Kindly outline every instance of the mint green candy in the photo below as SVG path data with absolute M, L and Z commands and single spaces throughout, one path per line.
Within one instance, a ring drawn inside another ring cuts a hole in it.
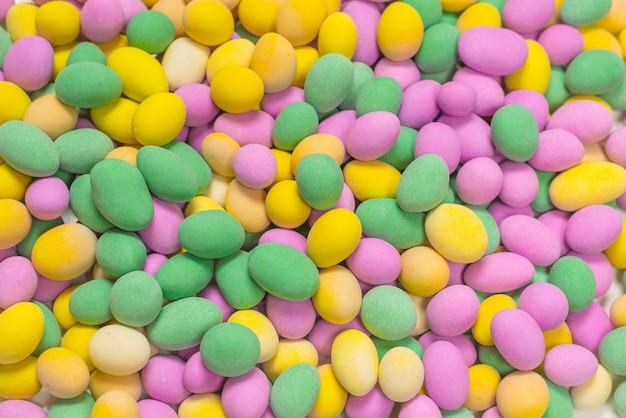
M 140 148 L 137 154 L 137 167 L 143 176 L 148 187 L 155 196 L 163 200 L 170 202 L 186 202 L 192 199 L 198 193 L 198 185 L 197 178 L 191 166 L 182 158 L 173 152 L 159 146 L 148 145 Z
M 151 195 L 147 185 L 139 169 L 130 163 L 120 159 L 105 159 L 94 166 L 90 174 L 90 179 L 92 190 L 93 200 L 97 209 L 107 220 L 119 228 L 128 231 L 139 231 L 149 225 L 154 215 L 154 207 Z
M 626 376 L 626 356 L 624 356 L 624 347 L 626 347 L 626 327 L 620 327 L 614 329 L 605 336 L 602 341 L 599 348 L 599 359 L 602 365 L 610 372 L 620 376 Z
M 83 393 L 73 398 L 66 399 L 60 398 L 56 398 L 48 410 L 47 418 L 82 418 L 89 417 L 96 401 L 89 392 L 83 392 Z
M 71 106 L 88 109 L 103 106 L 111 103 L 120 97 L 122 90 L 122 82 L 120 78 L 112 69 L 105 65 L 98 62 L 88 61 L 82 61 L 65 67 L 58 75 L 55 80 L 55 91 L 59 99 L 64 103 Z
M 445 23 L 437 23 L 425 30 L 421 47 L 414 58 L 415 61 L 420 70 L 427 73 L 439 73 L 449 70 L 453 68 L 458 58 L 458 43 L 460 36 L 460 32 L 453 24 Z
M 147 250 L 141 239 L 136 233 L 115 228 L 105 231 L 99 238 L 96 245 L 96 259 L 102 269 L 108 273 L 115 277 L 120 277 L 129 272 L 142 269 L 146 261 L 147 255 Z
M 565 85 L 569 91 L 576 94 L 593 95 L 598 95 L 606 93 L 618 87 L 623 81 L 626 70 L 626 66 L 622 57 L 617 55 L 611 51 L 603 49 L 593 49 L 584 51 L 579 54 L 569 63 L 565 72 Z
M 294 102 L 283 108 L 277 116 L 274 123 L 272 133 L 272 140 L 276 148 L 289 151 L 293 150 L 298 143 L 306 137 L 316 133 L 319 125 L 319 117 L 314 107 L 310 104 L 306 102 Z
M 395 341 L 386 340 L 376 337 L 372 337 L 372 341 L 376 348 L 378 356 L 379 362 L 383 358 L 386 353 L 393 348 L 400 346 L 408 348 L 417 354 L 421 358 L 423 357 L 424 349 L 417 339 L 409 336 Z
M 570 97 L 570 93 L 565 84 L 565 68 L 558 66 L 551 66 L 549 83 L 546 92 L 543 94 L 548 102 L 550 111 L 553 112 L 557 109 Z
M 156 280 L 163 292 L 163 296 L 170 300 L 175 300 L 194 295 L 204 288 L 212 279 L 214 271 L 214 263 L 212 259 L 200 258 L 186 252 L 171 256 L 159 269 L 155 276 Z
M 557 173 L 547 172 L 535 170 L 539 181 L 539 188 L 537 194 L 533 200 L 530 205 L 533 210 L 538 213 L 544 213 L 554 209 L 552 202 L 549 195 L 549 187 L 552 180 L 556 177 Z
M 331 157 L 326 154 L 319 153 L 315 153 L 306 156 L 300 160 L 296 168 L 295 179 L 301 196 L 311 207 L 320 210 L 327 210 L 334 206 L 338 201 L 342 193 L 344 185 L 343 173 L 338 163 Z
M 381 285 L 375 287 L 367 292 L 363 297 L 361 308 L 361 320 L 366 329 L 379 338 L 391 341 L 395 341 L 408 337 L 410 333 L 415 327 L 417 320 L 417 315 L 415 306 L 410 298 L 404 291 L 397 287 L 389 285 Z
M 513 366 L 512 366 L 504 359 L 495 346 L 487 346 L 480 344 L 478 347 L 478 358 L 479 362 L 492 366 L 498 373 L 502 377 L 516 370 Z
M 255 306 L 262 301 L 266 293 L 254 280 L 250 275 L 248 268 L 248 263 L 249 253 L 244 251 L 239 251 L 227 257 L 218 260 L 215 266 L 215 278 L 220 291 L 228 303 L 236 309 L 240 310 L 249 309 Z
M 316 60 L 309 70 L 305 79 L 304 88 L 305 100 L 313 106 L 318 113 L 325 113 L 331 111 L 338 106 L 347 97 L 353 80 L 354 72 L 352 63 L 346 56 L 336 53 L 329 53 Z
M 282 418 L 305 417 L 313 408 L 320 392 L 321 384 L 319 373 L 313 365 L 306 363 L 300 363 L 289 367 L 278 376 L 271 388 L 270 395 L 270 404 L 272 411 L 277 418 Z
M 347 96 L 339 105 L 339 109 L 344 110 L 352 110 L 356 109 L 356 99 L 361 88 L 367 83 L 375 77 L 373 69 L 369 66 L 359 61 L 352 62 L 354 74 L 352 83 Z
M 572 26 L 579 27 L 589 25 L 603 18 L 609 11 L 612 4 L 612 0 L 595 0 L 591 2 L 584 0 L 564 0 L 560 8 L 559 15 L 560 20 L 564 23 Z
M 399 135 L 393 145 L 385 154 L 378 158 L 378 159 L 391 165 L 399 170 L 403 170 L 414 160 L 414 151 L 418 133 L 415 129 L 405 126 L 401 126 Z
M 613 404 L 615 409 L 619 416 L 623 418 L 626 417 L 626 382 L 621 382 L 617 387 L 614 392 L 613 397 Z
M 100 325 L 112 319 L 112 315 L 109 302 L 113 281 L 108 279 L 96 278 L 83 283 L 76 288 L 71 295 L 69 301 L 69 309 L 72 316 L 79 322 L 86 325 Z
M 407 212 L 402 210 L 398 205 L 396 199 L 390 198 L 372 198 L 361 203 L 356 209 L 356 213 L 361 223 L 363 232 L 366 236 L 378 238 L 385 240 L 398 249 L 405 249 L 417 246 L 422 244 L 426 237 L 424 227 L 424 214 L 420 212 Z
M 107 220 L 100 212 L 96 206 L 93 197 L 90 176 L 88 173 L 77 177 L 70 187 L 70 206 L 73 212 L 80 222 L 95 232 L 102 233 L 110 229 L 115 227 L 112 223 Z
M 222 313 L 217 305 L 205 298 L 192 296 L 171 302 L 163 307 L 155 320 L 146 326 L 146 334 L 151 343 L 162 349 L 171 350 L 181 350 L 199 345 L 206 331 L 223 321 Z
M 626 84 L 623 80 L 618 86 L 608 92 L 600 95 L 600 97 L 604 100 L 610 105 L 613 110 L 623 111 L 626 110 Z
M 402 103 L 403 95 L 403 89 L 396 79 L 389 77 L 375 77 L 364 84 L 357 94 L 355 103 L 358 116 L 371 112 L 378 111 L 386 111 L 397 114 Z
M 52 140 L 47 134 L 37 127 L 21 120 L 12 120 L 4 123 L 0 126 L 0 157 L 13 168 L 20 172 L 33 177 L 45 177 L 50 176 L 56 172 L 59 168 L 59 154 Z
M 568 418 L 573 416 L 573 403 L 568 388 L 556 384 L 544 377 L 544 380 L 547 385 L 549 393 L 549 401 L 547 410 L 543 414 L 542 418 Z
M 470 410 L 465 407 L 461 407 L 454 410 L 449 410 L 441 409 L 441 414 L 442 418 L 473 418 L 476 416 Z
M 67 61 L 66 66 L 76 63 L 81 62 L 95 62 L 101 64 L 106 65 L 107 59 L 103 51 L 97 46 L 94 43 L 85 41 L 77 44 L 73 47 L 68 57 Z
M 35 217 L 32 217 L 31 226 L 28 233 L 24 239 L 17 244 L 16 248 L 18 254 L 28 258 L 30 258 L 32 253 L 32 249 L 37 239 L 45 232 L 56 226 L 63 224 L 62 218 L 58 218 L 51 220 L 41 220 Z
M 504 156 L 513 161 L 522 162 L 526 161 L 531 158 L 537 149 L 539 138 L 539 131 L 536 120 L 531 112 L 527 107 L 517 104 L 510 104 L 502 107 L 495 112 L 491 120 L 491 135 L 495 146 Z
M 434 208 L 442 202 L 446 195 L 449 187 L 450 178 L 447 164 L 438 154 L 426 154 L 418 157 L 408 165 L 402 174 L 397 188 L 396 195 L 398 206 L 403 210 L 407 212 L 425 212 Z
M 493 5 L 498 10 L 500 15 L 502 16 L 502 13 L 506 0 L 479 0 L 479 3 L 487 3 Z
M 256 44 L 259 38 L 259 36 L 253 34 L 246 29 L 241 23 L 242 22 L 237 19 L 236 18 L 235 28 L 235 32 L 242 38 L 247 39 L 251 41 Z
M 467 207 L 471 209 L 479 218 L 484 226 L 487 232 L 488 238 L 488 244 L 484 255 L 490 254 L 495 252 L 498 247 L 500 243 L 500 233 L 498 225 L 493 217 L 486 208 L 468 205 Z
M 61 328 L 53 312 L 44 304 L 35 300 L 30 301 L 36 304 L 42 311 L 44 318 L 44 330 L 42 338 L 32 354 L 34 356 L 39 356 L 41 353 L 49 348 L 60 346 L 62 337 Z
M 439 22 L 442 16 L 442 9 L 441 4 L 439 0 L 401 0 L 401 1 L 410 5 L 420 14 L 425 29 L 426 29 Z
M 2 70 L 5 56 L 9 48 L 13 43 L 11 39 L 10 34 L 0 25 L 0 70 Z
M 172 152 L 182 158 L 191 168 L 195 175 L 197 184 L 197 189 L 196 194 L 201 194 L 207 191 L 212 181 L 212 172 L 208 164 L 196 150 L 185 142 L 179 141 L 172 141 L 162 147 Z
M 171 44 L 175 37 L 175 28 L 173 23 L 169 17 L 163 13 L 155 10 L 145 10 L 134 15 L 128 23 L 126 30 L 129 46 L 135 47 L 143 50 L 151 54 L 158 54 L 164 51 Z
M 234 253 L 241 248 L 244 243 L 245 238 L 245 234 L 242 226 L 233 216 L 226 212 L 221 210 L 209 210 L 195 213 L 184 219 L 179 228 L 178 236 L 182 246 L 190 253 L 198 257 L 210 259 L 226 257 Z
M 431 73 L 425 72 L 421 72 L 421 80 L 431 80 L 436 81 L 440 84 L 443 84 L 447 82 L 452 80 L 455 73 L 458 69 L 455 65 L 449 69 L 438 72 Z
M 258 338 L 254 332 L 249 328 L 243 325 L 232 322 L 223 322 L 212 327 L 206 332 L 202 338 L 200 345 L 200 351 L 202 360 L 205 366 L 213 372 L 221 376 L 230 377 L 240 376 L 248 372 L 255 366 L 258 361 L 260 353 L 260 343 Z
M 86 128 L 69 131 L 59 136 L 54 142 L 59 155 L 60 164 L 60 168 L 70 173 L 81 174 L 88 174 L 95 164 L 105 159 L 106 155 L 115 148 L 112 140 L 107 135 L 96 129 Z
M 269 293 L 280 298 L 293 301 L 298 301 L 310 298 L 317 290 L 319 283 L 319 272 L 315 264 L 305 254 L 294 248 L 283 244 L 275 243 L 263 243 L 251 250 L 248 259 L 248 267 L 250 275 L 259 286 Z
M 589 306 L 594 298 L 596 290 L 596 280 L 593 272 L 587 263 L 580 258 L 573 256 L 563 256 L 556 261 L 552 266 L 549 272 L 549 282 L 555 285 L 561 289 L 567 298 L 569 306 L 569 310 L 573 312 L 582 310 Z
M 160 312 L 163 302 L 163 293 L 159 284 L 151 275 L 141 270 L 137 270 L 125 274 L 117 279 L 113 285 L 110 295 L 110 307 L 113 317 L 122 324 L 132 327 L 140 327 L 148 325 L 156 319 Z

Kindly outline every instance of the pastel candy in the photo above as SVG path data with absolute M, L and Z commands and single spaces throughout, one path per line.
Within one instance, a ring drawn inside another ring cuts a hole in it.
M 551 283 L 538 282 L 530 285 L 524 289 L 520 295 L 518 304 L 518 308 L 525 311 L 530 314 L 543 331 L 556 329 L 567 317 L 569 309 L 567 298 L 561 289 Z
M 518 289 L 530 283 L 534 277 L 535 271 L 533 264 L 525 257 L 512 252 L 499 252 L 487 255 L 480 260 L 468 266 L 463 273 L 463 280 L 469 286 L 478 291 L 493 293 L 502 293 Z
M 572 167 L 580 163 L 584 156 L 584 147 L 579 138 L 568 130 L 560 128 L 549 128 L 539 133 L 538 145 L 534 155 L 528 160 L 528 164 L 538 170 L 553 172 L 563 171 Z M 554 151 L 558 149 L 558 153 Z
M 470 379 L 468 368 L 463 359 L 461 353 L 456 346 L 449 342 L 445 341 L 438 341 L 433 343 L 425 349 L 423 360 L 424 372 L 424 387 L 428 392 L 431 399 L 441 408 L 447 410 L 454 410 L 460 408 L 465 401 L 469 393 Z
M 157 281 L 149 274 L 142 271 L 132 271 L 118 278 L 113 285 L 110 291 L 110 310 L 113 317 L 122 324 L 135 327 L 144 326 L 154 321 L 160 312 L 162 303 L 163 293 Z
M 88 174 L 95 164 L 104 159 L 109 152 L 113 150 L 113 143 L 107 135 L 95 129 L 86 128 L 71 131 L 64 134 L 55 139 L 54 143 L 59 153 L 59 168 L 72 173 L 81 174 Z
M 60 72 L 55 81 L 55 92 L 61 101 L 71 106 L 82 108 L 94 108 L 110 104 L 120 97 L 122 90 L 122 81 L 118 75 L 110 68 L 103 64 L 91 61 L 83 61 L 68 66 Z
M 601 94 L 609 92 L 620 84 L 623 80 L 626 67 L 622 59 L 611 51 L 603 49 L 594 49 L 580 52 L 569 64 L 565 73 L 565 84 L 571 92 L 581 94 Z M 590 72 L 591 67 L 595 70 Z
M 400 132 L 400 121 L 395 114 L 384 110 L 372 111 L 359 116 L 350 129 L 344 141 L 346 150 L 353 158 L 364 161 L 370 161 L 378 158 L 390 150 L 397 138 Z
M 260 350 L 260 343 L 254 332 L 249 328 L 241 324 L 230 322 L 223 322 L 208 329 L 202 338 L 200 345 L 200 350 L 203 362 L 207 368 L 217 374 L 228 377 L 240 376 L 250 371 L 258 361 Z
M 601 363 L 607 370 L 620 376 L 626 375 L 626 364 L 620 354 L 620 347 L 626 337 L 626 329 L 621 327 L 615 329 L 608 333 L 602 341 L 599 350 L 599 359 Z
M 496 404 L 499 411 L 503 411 L 503 415 L 516 418 L 524 416 L 525 414 L 538 416 L 542 416 L 548 407 L 550 394 L 548 386 L 542 377 L 538 373 L 531 371 L 516 371 L 504 377 L 501 382 L 496 393 Z
M 509 104 L 499 109 L 495 112 L 491 121 L 492 138 L 497 149 L 504 155 L 511 160 L 520 162 L 525 161 L 532 157 L 537 148 L 539 133 L 538 127 L 533 115 L 526 107 L 516 104 Z
M 108 56 L 107 63 L 108 67 L 118 75 L 122 83 L 122 93 L 129 98 L 140 102 L 153 94 L 168 91 L 168 84 L 164 69 L 158 61 L 147 52 L 138 48 L 127 46 L 116 49 Z
M 172 152 L 182 158 L 191 168 L 195 175 L 197 184 L 197 194 L 203 193 L 207 191 L 212 181 L 212 173 L 207 163 L 198 152 L 185 142 L 177 141 L 172 141 L 162 147 Z
M 576 211 L 569 219 L 565 231 L 565 239 L 568 246 L 573 250 L 583 254 L 597 253 L 602 251 L 609 247 L 614 240 L 618 237 L 622 227 L 622 222 L 621 217 L 618 211 L 606 205 L 590 205 Z
M 468 286 L 459 284 L 449 286 L 435 294 L 428 304 L 426 311 L 426 316 L 430 329 L 437 334 L 443 336 L 453 336 L 460 335 L 471 328 L 478 316 L 479 308 L 479 303 L 478 298 L 473 290 Z M 451 321 L 443 319 L 454 310 L 455 314 L 455 320 Z
M 553 382 L 562 386 L 574 386 L 582 384 L 589 380 L 595 375 L 598 365 L 598 361 L 592 352 L 581 346 L 574 344 L 563 344 L 553 348 L 547 352 L 544 361 L 544 370 L 546 377 Z
M 526 59 L 528 53 L 528 49 L 522 37 L 512 30 L 503 28 L 482 27 L 478 26 L 467 30 L 460 35 L 458 47 L 459 56 L 466 65 L 476 70 L 493 75 L 505 75 L 513 73 L 521 67 Z
M 72 294 L 69 301 L 69 306 L 70 312 L 75 319 L 80 322 L 87 325 L 97 325 L 102 324 L 108 321 L 112 318 L 109 302 L 113 281 L 108 279 L 102 279 L 98 280 L 92 280 L 79 285 Z
M 370 392 L 377 382 L 378 370 L 378 358 L 375 345 L 369 337 L 361 331 L 356 329 L 347 329 L 340 332 L 335 338 L 332 343 L 331 356 L 331 364 L 337 379 L 347 392 L 356 396 L 362 396 Z
M 611 3 L 609 1 L 603 0 L 592 8 L 588 5 L 581 1 L 574 0 L 570 0 L 560 9 L 559 16 L 562 21 L 573 26 L 583 26 L 595 22 L 604 16 L 609 12 Z
M 401 2 L 386 8 L 381 15 L 376 32 L 378 46 L 385 57 L 389 58 L 395 61 L 399 61 L 413 57 L 417 52 L 421 45 L 424 32 L 424 27 L 422 19 L 417 10 L 409 4 Z
M 575 256 L 565 256 L 560 258 L 555 262 L 550 270 L 549 277 L 550 283 L 554 284 L 561 289 L 567 298 L 570 311 L 580 311 L 588 307 L 591 303 L 595 294 L 596 288 L 596 283 L 594 279 L 593 273 L 585 261 Z M 575 281 L 567 280 L 572 274 L 576 274 L 577 280 Z
M 137 155 L 137 167 L 141 172 L 151 192 L 156 196 L 166 201 L 179 202 L 188 201 L 198 192 L 198 186 L 197 179 L 193 170 L 185 160 L 177 155 L 163 148 L 151 145 L 141 147 Z
M 449 180 L 448 167 L 444 160 L 439 156 L 435 154 L 425 154 L 415 159 L 404 171 L 397 188 L 396 197 L 399 207 L 405 211 L 410 212 L 425 212 L 434 208 L 443 201 L 449 185 Z
M 59 154 L 52 141 L 49 136 L 40 129 L 28 123 L 21 121 L 16 120 L 5 122 L 0 128 L 0 157 L 15 169 L 27 175 L 35 177 L 43 177 L 50 176 L 59 169 Z
M 386 76 L 377 76 L 365 82 L 358 90 L 356 96 L 354 105 L 358 115 L 361 116 L 369 112 L 386 111 L 396 115 L 401 105 L 402 97 L 402 87 L 398 81 L 394 78 Z
M 265 411 L 270 399 L 270 385 L 264 373 L 259 368 L 253 368 L 247 373 L 243 375 L 227 379 L 222 390 L 221 397 L 224 410 L 229 416 L 235 416 L 250 415 L 261 416 Z M 249 395 L 254 393 L 254 397 Z
M 555 111 L 546 125 L 546 129 L 563 129 L 568 131 L 575 135 L 583 144 L 587 144 L 600 141 L 608 136 L 612 129 L 613 125 L 613 117 L 606 107 L 598 103 L 591 100 L 577 100 L 565 104 Z
M 0 315 L 0 334 L 3 337 L 0 344 L 0 364 L 14 364 L 27 358 L 35 349 L 39 343 L 44 333 L 44 313 L 37 305 L 31 302 L 18 302 L 3 311 Z
M 343 190 L 343 174 L 340 167 L 334 159 L 325 154 L 317 153 L 305 156 L 298 164 L 296 168 L 295 177 L 299 192 L 305 201 L 313 208 L 320 210 L 327 210 L 334 206 L 338 201 Z
M 231 215 L 224 211 L 214 210 L 198 212 L 187 217 L 180 226 L 178 234 L 181 244 L 185 248 L 193 255 L 204 258 L 219 258 L 228 256 L 240 249 L 244 242 L 244 231 L 240 223 Z
M 3 69 L 4 77 L 7 81 L 12 82 L 21 87 L 25 91 L 30 92 L 44 87 L 50 80 L 52 76 L 53 64 L 54 56 L 52 46 L 46 39 L 40 36 L 28 36 L 17 40 L 8 47 L 4 56 L 3 65 Z
M 308 364 L 303 363 L 294 365 L 285 370 L 275 381 L 270 393 L 270 405 L 277 418 L 297 416 L 304 416 L 310 412 L 314 405 L 320 390 L 320 375 L 316 368 Z
M 423 365 L 418 355 L 408 348 L 404 347 L 395 347 L 387 352 L 381 361 L 379 369 L 379 380 L 381 389 L 389 399 L 399 402 L 405 402 L 414 397 L 422 386 L 424 376 L 423 369 Z
M 347 96 L 353 79 L 354 73 L 353 67 L 349 59 L 342 55 L 333 53 L 324 56 L 317 60 L 308 73 L 304 85 L 304 89 L 306 101 L 312 105 L 319 113 L 327 112 L 338 106 Z
M 541 330 L 535 321 L 529 314 L 522 310 L 513 308 L 514 309 L 505 309 L 495 314 L 491 323 L 491 332 L 495 346 L 503 357 L 514 367 L 519 370 L 531 370 L 538 366 L 543 360 L 544 356 L 544 338 Z
M 417 319 L 416 311 L 412 303 L 406 294 L 400 290 L 392 286 L 386 285 L 381 285 L 367 292 L 363 298 L 361 309 L 361 319 L 365 327 L 377 337 L 392 341 L 399 340 L 408 336 L 415 326 Z
M 460 34 L 459 30 L 454 26 L 448 23 L 438 21 L 426 28 L 423 37 L 422 44 L 414 59 L 419 69 L 425 72 L 432 73 L 436 73 L 448 70 L 453 67 L 454 63 L 458 57 L 458 45 Z M 421 16 L 425 21 L 425 16 Z
M 545 225 L 536 219 L 526 215 L 513 215 L 504 219 L 500 225 L 500 231 L 503 245 L 510 251 L 522 255 L 534 264 L 541 266 L 547 266 L 552 264 L 560 255 L 560 245 L 557 236 Z M 524 230 L 526 234 L 525 239 L 521 240 L 519 233 Z
M 530 2 L 523 0 L 514 0 L 514 1 L 506 3 L 502 10 L 502 15 L 504 26 L 522 34 L 533 32 L 542 28 L 548 23 L 554 12 L 555 5 L 550 3 L 542 4 L 538 7 L 529 7 Z

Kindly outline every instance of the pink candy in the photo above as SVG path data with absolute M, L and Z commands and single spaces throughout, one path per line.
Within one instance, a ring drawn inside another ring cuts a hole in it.
M 392 282 L 399 276 L 401 268 L 401 262 L 400 255 L 394 247 L 386 241 L 378 238 L 362 238 L 353 253 L 347 258 L 346 262 L 348 267 L 360 281 L 372 285 L 377 285 L 388 284 Z
M 504 219 L 500 225 L 501 238 L 504 245 L 508 250 L 519 254 L 525 257 L 534 264 L 540 266 L 549 266 L 560 257 L 560 246 L 557 237 L 549 228 L 533 217 L 524 215 L 514 215 Z
M 572 167 L 581 162 L 584 156 L 584 146 L 576 136 L 570 132 L 566 130 L 558 128 L 544 130 L 540 133 L 539 138 L 538 147 L 535 153 L 528 161 L 529 165 L 538 170 L 553 172 L 557 172 L 565 170 Z
M 31 262 L 28 258 L 20 256 L 12 256 L 0 262 L 0 308 L 5 309 L 16 303 L 29 301 L 35 295 L 38 285 L 38 276 Z
M 5 80 L 16 84 L 27 92 L 35 91 L 43 87 L 50 81 L 52 74 L 54 62 L 54 52 L 52 47 L 48 41 L 42 37 L 38 36 L 27 36 L 16 41 L 9 47 L 4 58 L 3 67 L 3 72 Z
M 562 344 L 553 348 L 547 352 L 544 361 L 544 371 L 547 378 L 558 385 L 567 387 L 581 384 L 587 381 L 593 377 L 598 367 L 598 361 L 592 352 L 581 346 L 574 344 Z
M 501 355 L 514 367 L 519 370 L 532 370 L 541 364 L 544 356 L 544 338 L 541 329 L 535 320 L 527 313 L 520 309 L 509 308 L 498 312 L 493 318 L 491 324 L 491 332 L 494 343 Z
M 348 132 L 345 141 L 346 150 L 353 158 L 364 161 L 369 161 L 377 159 L 387 152 L 393 145 L 400 132 L 401 122 L 395 114 L 385 111 L 375 111 L 364 114 L 356 119 Z
M 238 114 L 222 113 L 215 120 L 213 124 L 213 129 L 217 132 L 221 132 L 226 134 L 233 138 L 240 146 L 253 143 L 264 145 L 269 149 L 272 145 L 272 132 L 274 120 L 268 113 L 258 110 L 253 110 L 248 112 Z
M 585 254 L 598 253 L 606 249 L 619 235 L 622 228 L 622 216 L 617 210 L 605 205 L 591 205 L 576 211 L 569 219 L 565 231 L 565 239 L 568 246 L 574 251 Z
M 474 290 L 468 286 L 460 284 L 448 286 L 433 296 L 426 309 L 426 316 L 429 327 L 434 332 L 442 336 L 452 336 L 459 335 L 470 329 L 476 320 L 478 314 L 479 302 Z M 454 316 L 450 318 L 450 312 L 455 312 Z
M 565 104 L 554 112 L 546 125 L 546 129 L 552 129 L 559 128 L 567 130 L 573 134 L 584 144 L 586 144 L 600 141 L 608 136 L 613 126 L 613 116 L 609 110 L 600 103 L 590 100 L 578 100 Z
M 80 23 L 83 34 L 91 41 L 104 43 L 111 41 L 123 31 L 125 21 L 124 10 L 118 0 L 89 0 L 82 6 Z
M 180 403 L 192 393 L 185 388 L 183 381 L 183 375 L 185 367 L 185 362 L 178 357 L 169 355 L 158 355 L 151 358 L 141 372 L 142 384 L 148 395 L 154 399 L 165 403 L 176 404 Z
M 438 341 L 433 343 L 426 349 L 423 356 L 424 374 L 424 385 L 431 399 L 441 408 L 451 410 L 461 407 L 465 401 L 469 392 L 469 373 L 467 365 L 464 361 L 460 351 L 452 344 L 446 341 Z
M 221 395 L 221 399 L 224 411 L 229 417 L 260 417 L 266 409 L 270 398 L 270 383 L 264 372 L 255 367 L 248 372 L 241 376 L 228 378 L 223 387 Z
M 493 159 L 486 157 L 477 157 L 466 162 L 458 171 L 456 178 L 456 190 L 459 197 L 465 202 L 472 205 L 480 205 L 487 204 L 494 200 L 500 193 L 502 189 L 504 180 L 502 170 L 498 164 Z
M 513 30 L 521 34 L 527 34 L 542 29 L 550 20 L 554 12 L 555 6 L 555 2 L 536 2 L 532 0 L 509 0 L 504 4 L 502 15 L 504 26 Z
M 234 156 L 233 161 L 233 170 L 240 183 L 247 187 L 254 189 L 262 189 L 268 186 L 275 180 L 278 168 L 276 158 L 269 148 L 263 145 L 255 143 L 251 143 L 245 145 L 238 150 Z
M 528 313 L 536 322 L 543 331 L 551 330 L 559 326 L 567 317 L 569 308 L 566 296 L 558 287 L 550 283 L 537 282 L 530 285 L 523 290 L 520 296 L 518 304 L 518 308 Z
M 317 313 L 310 298 L 302 301 L 288 301 L 271 295 L 267 295 L 266 300 L 266 315 L 274 325 L 278 334 L 283 338 L 294 339 L 304 338 L 311 330 L 315 323 Z
M 584 42 L 583 37 L 580 31 L 573 27 L 565 24 L 557 24 L 545 29 L 539 36 L 537 40 L 545 50 L 550 60 L 551 64 L 556 65 L 565 65 L 583 50 Z
M 486 255 L 480 260 L 468 266 L 465 270 L 463 276 L 465 283 L 473 289 L 479 291 L 491 293 L 501 293 L 511 291 L 525 286 L 531 282 L 535 273 L 534 267 L 528 259 L 521 255 L 511 252 L 500 252 Z
M 415 158 L 430 153 L 439 155 L 446 163 L 448 167 L 448 171 L 451 173 L 455 171 L 459 164 L 461 153 L 461 145 L 459 137 L 453 128 L 443 123 L 437 122 L 429 122 L 420 129 L 415 145 L 414 154 Z
M 477 94 L 475 89 L 471 85 L 456 81 L 451 81 L 442 85 L 442 86 L 437 95 L 437 102 L 442 111 L 451 116 L 463 116 L 473 111 L 477 101 Z
M 478 26 L 469 29 L 462 33 L 458 45 L 459 58 L 470 68 L 491 75 L 508 75 L 518 70 L 524 63 L 528 54 L 528 48 L 522 37 L 517 33 L 509 29 L 484 26 Z

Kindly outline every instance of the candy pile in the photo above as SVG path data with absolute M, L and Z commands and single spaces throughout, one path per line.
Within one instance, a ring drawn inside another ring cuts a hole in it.
M 567 417 L 608 404 L 623 418 L 626 412 L 626 299 L 622 283 L 626 266 L 626 129 L 613 117 L 626 109 L 626 3 L 622 0 L 190 0 L 90 0 L 17 2 L 0 0 L 0 403 L 0 418 L 209 417 L 474 417 Z

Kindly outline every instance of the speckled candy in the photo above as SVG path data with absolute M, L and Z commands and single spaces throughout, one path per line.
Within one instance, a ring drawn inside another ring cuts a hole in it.
M 198 212 L 189 216 L 182 222 L 178 233 L 181 244 L 185 248 L 192 254 L 204 258 L 219 258 L 228 256 L 240 249 L 244 242 L 244 230 L 240 223 L 231 215 L 224 211 L 216 210 Z
M 426 316 L 430 329 L 434 332 L 442 336 L 451 336 L 460 335 L 471 328 L 478 316 L 479 306 L 479 301 L 474 291 L 468 286 L 461 284 L 449 286 L 436 293 L 429 302 L 426 309 Z M 450 314 L 454 311 L 454 321 L 450 321 Z
M 532 317 L 527 313 L 519 309 L 505 309 L 495 314 L 491 322 L 491 332 L 495 346 L 503 357 L 514 367 L 520 370 L 531 370 L 538 366 L 543 360 L 544 356 L 544 338 L 541 329 Z
M 468 368 L 463 359 L 460 351 L 452 343 L 445 341 L 438 341 L 433 343 L 425 350 L 423 359 L 424 371 L 424 386 L 430 397 L 440 408 L 447 410 L 454 410 L 461 407 L 468 396 L 470 384 L 470 378 Z
M 582 384 L 589 380 L 595 375 L 598 365 L 598 361 L 592 352 L 581 346 L 574 344 L 562 344 L 553 348 L 547 352 L 544 360 L 544 372 L 547 378 L 558 385 L 565 386 L 574 386 Z
M 528 49 L 522 37 L 514 31 L 504 28 L 494 28 L 486 26 L 479 26 L 467 30 L 460 35 L 458 47 L 459 56 L 466 65 L 472 68 L 487 74 L 496 75 L 505 75 L 513 73 L 523 65 L 528 53 Z

